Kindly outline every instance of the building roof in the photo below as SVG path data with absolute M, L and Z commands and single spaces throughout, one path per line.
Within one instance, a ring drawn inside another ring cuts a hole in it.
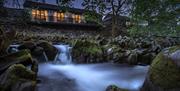
M 65 7 L 63 7 L 56 5 L 45 3 L 32 1 L 30 0 L 26 0 L 24 4 L 25 9 L 26 7 L 31 8 L 45 9 L 48 10 L 57 10 L 55 11 L 59 10 L 63 10 Z M 85 12 L 86 10 L 87 12 L 87 10 L 75 8 L 71 8 L 69 6 L 68 8 L 66 7 L 66 8 L 69 12 L 81 14 Z
M 126 16 L 122 16 L 118 15 L 117 18 L 119 21 L 130 21 L 130 18 Z M 112 20 L 112 14 L 107 14 L 105 17 L 104 15 L 103 22 L 110 21 Z

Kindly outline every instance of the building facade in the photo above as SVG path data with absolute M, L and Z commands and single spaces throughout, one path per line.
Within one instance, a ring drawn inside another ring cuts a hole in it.
M 24 4 L 24 8 L 30 9 L 31 17 L 32 17 L 32 21 L 46 22 L 63 23 L 81 24 L 85 24 L 88 22 L 85 19 L 84 15 L 82 14 L 86 11 L 82 9 L 72 8 L 61 7 L 56 5 L 44 3 L 42 2 L 37 2 L 29 0 L 27 0 Z

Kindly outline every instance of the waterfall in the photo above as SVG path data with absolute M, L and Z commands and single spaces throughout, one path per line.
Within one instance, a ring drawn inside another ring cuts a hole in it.
M 55 58 L 54 62 L 56 63 L 69 64 L 72 62 L 71 54 L 70 50 L 71 52 L 71 47 L 68 45 L 53 45 L 58 49 L 58 53 Z
M 47 56 L 45 52 L 43 52 L 43 57 L 46 62 L 48 62 L 48 60 Z

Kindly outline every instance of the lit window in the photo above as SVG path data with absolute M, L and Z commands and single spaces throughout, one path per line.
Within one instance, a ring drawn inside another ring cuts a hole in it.
M 73 15 L 73 20 L 74 18 L 75 23 L 81 23 L 81 16 L 79 15 Z
M 55 16 L 57 20 L 57 21 L 62 22 L 64 21 L 65 17 L 64 13 L 60 12 L 57 12 Z
M 34 10 L 33 8 L 32 13 L 32 18 L 33 20 L 37 20 L 40 21 L 38 20 L 43 21 L 41 20 L 46 21 L 48 20 L 48 14 L 47 10 Z

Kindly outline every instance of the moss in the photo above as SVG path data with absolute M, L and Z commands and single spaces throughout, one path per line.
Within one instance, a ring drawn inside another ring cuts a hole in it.
M 73 51 L 76 53 L 85 53 L 94 55 L 99 54 L 103 53 L 102 52 L 102 50 L 100 46 L 99 46 L 95 43 L 85 40 L 76 40 L 76 42 L 74 44 Z
M 172 53 L 179 49 L 180 49 L 180 45 L 178 46 L 174 46 L 169 48 L 168 51 L 170 53 Z
M 177 88 L 180 87 L 180 70 L 177 66 L 168 56 L 169 55 L 165 55 L 162 51 L 161 53 L 159 53 L 153 61 L 153 63 L 151 65 L 149 73 L 150 73 L 150 78 L 151 80 L 154 84 L 159 86 L 163 88 L 169 89 L 173 88 Z M 167 52 L 171 53 L 174 52 L 178 49 L 180 48 L 178 47 L 172 47 L 168 49 L 169 51 Z
M 11 91 L 11 88 L 12 90 L 14 86 L 19 85 L 19 89 L 22 85 L 23 84 L 29 82 L 31 82 L 31 86 L 34 87 L 36 86 L 36 82 L 35 77 L 36 77 L 34 72 L 30 70 L 27 69 L 24 65 L 20 64 L 13 64 L 15 65 L 10 66 L 4 75 L 5 77 L 5 82 L 2 83 L 4 84 L 0 84 L 4 87 L 2 88 L 3 90 L 1 91 Z
M 21 51 L 14 53 L 13 53 L 7 56 L 10 58 L 14 58 L 13 59 L 15 58 L 19 60 L 24 59 L 29 59 L 29 57 L 32 61 L 31 53 L 30 55 L 30 50 L 21 50 Z
M 20 64 L 17 64 L 13 65 L 8 69 L 10 73 L 9 72 L 10 75 L 9 76 L 14 79 L 18 79 L 22 78 L 25 79 L 34 80 L 35 78 L 35 72 L 32 71 L 27 69 L 24 65 Z

